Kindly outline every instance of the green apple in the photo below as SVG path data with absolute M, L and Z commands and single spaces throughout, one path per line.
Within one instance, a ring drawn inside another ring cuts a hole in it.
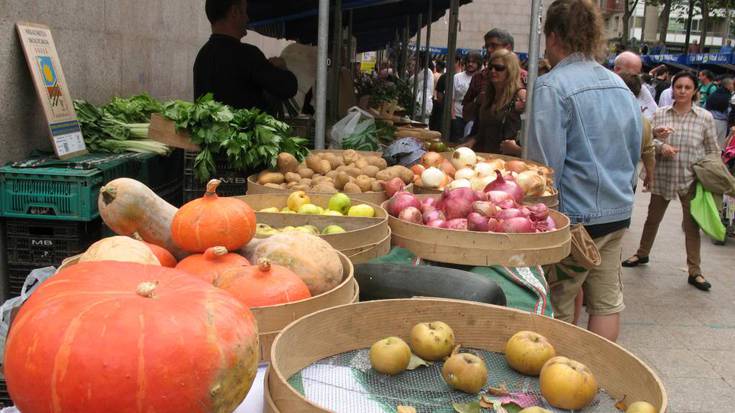
M 374 208 L 368 205 L 364 204 L 361 204 L 350 207 L 347 215 L 353 217 L 374 217 L 375 213 Z
M 305 231 L 314 235 L 319 235 L 320 233 L 319 229 L 316 226 L 312 225 L 304 225 L 300 228 L 303 228 Z
M 295 214 L 296 212 L 287 207 L 285 207 L 280 210 L 280 213 L 286 213 Z
M 329 216 L 344 216 L 341 212 L 337 211 L 329 210 L 330 209 L 323 211 L 322 215 Z
M 321 213 L 320 208 L 321 210 L 321 208 L 313 204 L 308 203 L 303 205 L 302 205 L 298 208 L 298 212 L 299 214 L 320 215 Z
M 280 232 L 278 229 L 272 228 L 270 225 L 260 223 L 256 225 L 256 235 L 260 237 L 264 237 L 274 235 Z
M 287 199 L 287 206 L 290 210 L 295 211 L 299 211 L 302 206 L 311 203 L 310 197 L 303 191 L 296 191 L 291 193 Z
M 270 208 L 265 208 L 260 210 L 259 212 L 273 213 L 277 213 L 282 212 L 276 207 L 268 207 Z
M 346 231 L 345 229 L 337 225 L 329 225 L 322 230 L 322 234 L 324 235 L 341 233 L 345 233 Z
M 337 211 L 344 215 L 347 214 L 351 206 L 351 200 L 347 194 L 341 193 L 337 193 L 332 196 L 328 202 L 328 209 L 333 211 Z

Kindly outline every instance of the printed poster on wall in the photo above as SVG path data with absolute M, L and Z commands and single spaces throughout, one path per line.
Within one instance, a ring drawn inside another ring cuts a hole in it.
M 80 126 L 74 109 L 73 104 L 50 30 L 47 26 L 33 23 L 19 22 L 16 26 L 35 88 L 41 102 L 49 128 L 52 145 L 57 156 L 61 159 L 66 159 L 87 153 Z

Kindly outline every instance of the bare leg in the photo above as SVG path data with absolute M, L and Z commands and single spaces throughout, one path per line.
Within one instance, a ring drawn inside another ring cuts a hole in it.
M 618 337 L 620 329 L 620 313 L 607 315 L 590 315 L 588 326 L 588 330 L 609 340 L 615 342 Z

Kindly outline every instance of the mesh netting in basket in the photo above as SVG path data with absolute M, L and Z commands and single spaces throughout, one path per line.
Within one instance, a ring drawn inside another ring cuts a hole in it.
M 451 390 L 444 381 L 441 374 L 442 363 L 438 362 L 426 367 L 422 367 L 393 376 L 381 374 L 371 368 L 367 349 L 344 353 L 321 360 L 302 370 L 289 379 L 289 384 L 310 401 L 331 411 L 339 413 L 380 413 L 395 412 L 398 405 L 414 407 L 418 413 L 454 413 L 453 403 L 470 403 L 478 400 L 479 396 Z M 463 348 L 462 352 L 472 352 L 485 360 L 489 372 L 488 385 L 499 388 L 503 383 L 511 394 L 524 393 L 524 400 L 532 400 L 531 405 L 541 406 L 553 412 L 569 412 L 551 407 L 541 396 L 538 378 L 521 375 L 508 367 L 503 354 L 474 349 Z M 592 404 L 581 411 L 583 413 L 609 413 L 620 412 L 614 407 L 615 401 L 602 390 Z M 489 409 L 482 412 L 491 412 L 493 409 Z

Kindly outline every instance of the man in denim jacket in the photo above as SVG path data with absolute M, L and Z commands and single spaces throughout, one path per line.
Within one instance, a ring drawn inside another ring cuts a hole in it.
M 570 258 L 555 266 L 549 275 L 553 305 L 558 318 L 572 323 L 574 317 L 574 299 L 582 289 L 590 316 L 587 329 L 611 340 L 616 340 L 619 332 L 620 314 L 624 308 L 620 273 L 621 239 L 629 224 L 633 206 L 635 170 L 639 159 L 642 133 L 641 110 L 636 99 L 619 77 L 594 61 L 603 39 L 602 19 L 598 7 L 589 0 L 557 0 L 549 7 L 544 29 L 546 37 L 546 54 L 553 67 L 551 72 L 539 78 L 534 88 L 533 107 L 530 119 L 528 149 L 529 158 L 545 163 L 555 170 L 555 184 L 559 191 L 560 211 L 569 216 L 573 223 L 582 223 L 595 241 L 601 254 L 603 264 L 591 270 L 583 269 Z

